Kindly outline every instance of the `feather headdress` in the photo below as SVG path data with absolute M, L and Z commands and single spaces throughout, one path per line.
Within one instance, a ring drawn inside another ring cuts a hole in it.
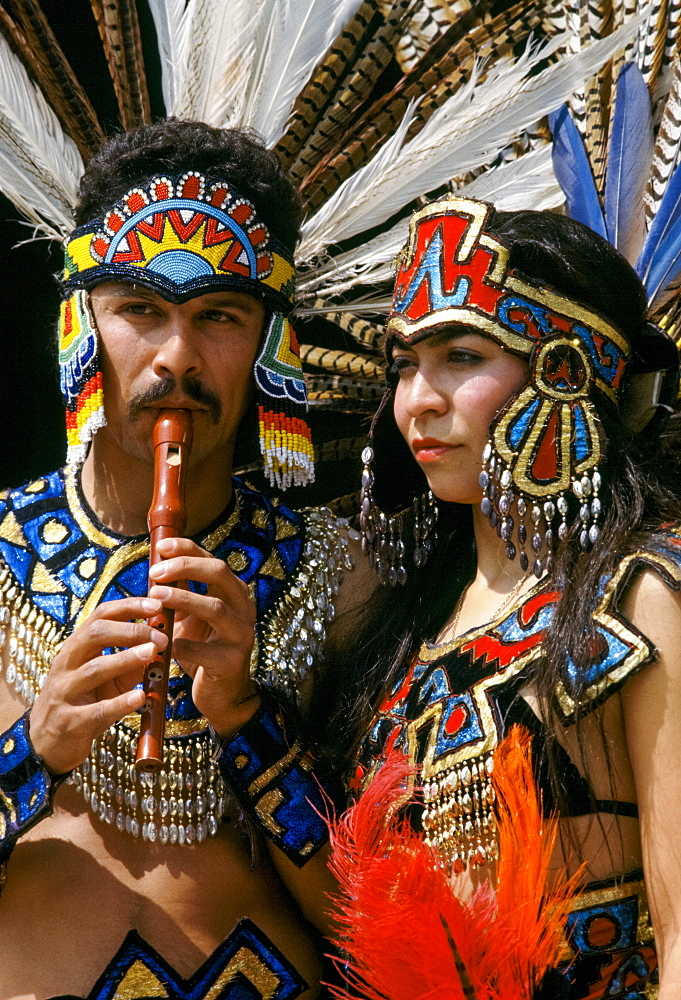
M 610 172 L 617 207 L 604 208 L 618 243 L 633 245 L 643 230 L 631 197 L 646 186 L 648 229 L 668 188 L 667 216 L 679 143 L 677 118 L 679 74 L 675 32 L 677 0 L 669 0 L 664 17 L 634 3 L 612 13 L 590 3 L 588 26 L 571 0 L 540 5 L 518 0 L 313 0 L 305 5 L 286 0 L 148 0 L 156 35 L 166 113 L 221 125 L 253 128 L 277 152 L 300 192 L 306 214 L 299 260 L 298 323 L 313 408 L 324 440 L 324 411 L 352 413 L 346 443 L 361 435 L 356 415 L 373 413 L 376 387 L 382 379 L 380 324 L 389 303 L 392 261 L 404 238 L 404 214 L 421 199 L 449 187 L 472 197 L 491 199 L 499 208 L 558 208 L 564 199 L 548 156 L 550 137 L 543 117 L 568 103 L 587 157 L 601 156 L 591 136 L 620 132 Z M 0 9 L 0 189 L 43 234 L 63 237 L 70 229 L 79 173 L 104 131 L 50 30 L 38 0 L 8 0 Z M 125 129 L 151 116 L 136 0 L 91 0 Z M 633 51 L 653 100 L 655 185 L 647 183 L 644 170 L 625 162 L 629 136 L 639 127 L 642 91 L 630 70 L 617 85 L 619 107 L 609 124 L 597 107 L 593 80 L 608 81 Z M 675 232 L 655 233 L 654 265 L 643 256 L 649 287 L 670 288 L 677 277 Z M 567 125 L 556 142 L 578 147 Z

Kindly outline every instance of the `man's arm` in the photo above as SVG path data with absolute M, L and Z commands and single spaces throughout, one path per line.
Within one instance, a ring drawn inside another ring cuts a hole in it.
M 117 720 L 139 708 L 145 693 L 134 689 L 141 679 L 146 662 L 167 644 L 167 637 L 143 623 L 137 624 L 130 620 L 158 612 L 162 606 L 158 600 L 127 599 L 101 605 L 63 644 L 52 665 L 44 685 L 31 710 L 18 718 L 0 736 L 0 863 L 6 862 L 18 838 L 52 812 L 52 801 L 55 789 L 71 770 L 81 764 L 90 753 L 92 742 Z M 2 718 L 15 715 L 11 705 L 3 700 Z M 115 654 L 104 655 L 104 649 L 114 646 L 128 647 Z
M 266 692 L 264 698 L 250 677 L 250 657 L 254 636 L 255 611 L 246 586 L 221 562 L 187 539 L 169 539 L 161 543 L 165 561 L 155 565 L 152 575 L 159 585 L 149 592 L 177 611 L 173 653 L 184 670 L 194 678 L 192 694 L 195 704 L 211 723 L 220 750 L 216 758 L 223 777 L 242 805 L 263 832 L 272 861 L 307 919 L 325 933 L 328 929 L 328 894 L 336 887 L 327 867 L 326 815 L 342 804 L 343 795 L 337 775 L 322 772 L 298 740 L 298 719 Z M 343 629 L 343 616 L 365 602 L 376 587 L 376 578 L 364 558 L 357 538 L 349 540 L 355 569 L 345 574 L 336 602 L 335 642 Z M 187 578 L 206 584 L 207 596 L 165 586 Z

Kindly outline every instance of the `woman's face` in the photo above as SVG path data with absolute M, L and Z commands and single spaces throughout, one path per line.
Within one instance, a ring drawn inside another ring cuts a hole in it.
M 446 501 L 475 504 L 480 502 L 482 495 L 478 480 L 482 462 L 482 453 L 489 436 L 489 426 L 500 408 L 527 382 L 529 370 L 526 361 L 504 350 L 498 343 L 468 327 L 450 326 L 414 346 L 397 340 L 393 350 L 393 371 L 397 373 L 394 410 L 397 424 L 436 497 Z

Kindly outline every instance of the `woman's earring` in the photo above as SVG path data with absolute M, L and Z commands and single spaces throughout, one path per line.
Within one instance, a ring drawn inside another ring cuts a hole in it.
M 405 585 L 407 578 L 405 559 L 406 549 L 404 541 L 405 522 L 411 519 L 413 523 L 414 543 L 413 558 L 416 568 L 424 565 L 434 546 L 437 509 L 433 495 L 430 491 L 414 500 L 412 507 L 394 514 L 388 515 L 379 509 L 373 498 L 374 473 L 372 466 L 375 454 L 370 444 L 362 452 L 363 469 L 362 478 L 360 520 L 363 552 L 382 583 L 392 586 Z
M 602 506 L 598 496 L 601 478 L 597 468 L 603 456 L 604 441 L 599 419 L 589 395 L 594 380 L 592 360 L 584 345 L 561 332 L 538 341 L 530 360 L 531 377 L 526 386 L 510 400 L 493 422 L 490 439 L 484 450 L 480 482 L 483 492 L 482 509 L 505 542 L 508 559 L 516 558 L 514 503 L 521 565 L 524 571 L 531 566 L 537 577 L 551 570 L 556 539 L 565 540 L 574 525 L 583 549 L 588 550 L 597 540 Z M 578 515 L 568 525 L 568 514 L 577 502 Z
M 502 458 L 495 452 L 492 439 L 484 448 L 482 469 L 479 480 L 483 493 L 481 510 L 506 544 L 506 555 L 511 560 L 515 560 L 519 548 L 519 562 L 524 573 L 531 568 L 537 578 L 552 571 L 556 544 L 566 539 L 571 530 L 577 526 L 581 548 L 586 551 L 597 541 L 600 532 L 599 523 L 603 508 L 599 496 L 601 476 L 597 469 L 590 470 L 590 474 L 571 475 L 569 488 L 556 494 L 533 497 L 524 492 L 514 483 L 511 471 Z M 571 523 L 567 523 L 570 508 L 576 501 L 580 505 Z

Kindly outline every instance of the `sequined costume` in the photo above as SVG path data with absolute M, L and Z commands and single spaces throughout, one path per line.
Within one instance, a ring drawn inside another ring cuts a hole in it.
M 456 872 L 485 863 L 496 855 L 490 776 L 493 750 L 515 722 L 529 728 L 540 746 L 544 728 L 519 692 L 528 675 L 528 667 L 541 655 L 541 643 L 558 597 L 554 584 L 543 579 L 498 619 L 438 646 L 426 642 L 385 698 L 360 749 L 350 787 L 358 793 L 365 787 L 392 747 L 401 749 L 419 765 L 423 784 L 423 807 L 416 819 L 429 842 L 437 846 Z M 571 984 L 571 998 L 656 996 L 656 955 L 642 874 L 635 872 L 618 882 L 590 884 L 577 898 L 568 922 L 569 937 L 561 970 Z M 681 587 L 681 529 L 672 529 L 653 538 L 650 550 L 624 558 L 613 576 L 604 583 L 594 612 L 598 649 L 587 675 L 579 674 L 569 662 L 556 697 L 565 727 L 574 722 L 577 692 L 582 709 L 593 710 L 657 656 L 652 644 L 622 616 L 618 601 L 635 571 L 650 566 L 674 589 Z M 583 777 L 564 751 L 560 767 L 572 816 L 597 811 L 636 816 L 633 803 L 593 800 Z M 547 784 L 543 790 L 545 802 L 551 791 Z
M 84 502 L 77 473 L 71 469 L 54 473 L 4 495 L 0 517 L 0 615 L 6 655 L 5 680 L 29 706 L 40 689 L 60 642 L 101 602 L 147 593 L 148 539 L 120 537 L 97 521 Z M 258 611 L 257 643 L 252 672 L 282 699 L 291 701 L 321 651 L 343 570 L 351 566 L 341 522 L 322 508 L 296 513 L 276 500 L 270 501 L 235 477 L 232 501 L 221 517 L 199 534 L 197 541 L 248 583 Z M 79 791 L 98 820 L 125 834 L 164 844 L 191 845 L 217 833 L 228 795 L 206 722 L 192 703 L 190 678 L 175 665 L 171 676 L 167 712 L 165 768 L 157 777 L 137 772 L 132 764 L 139 718 L 131 715 L 113 726 L 94 746 L 90 757 L 65 779 Z M 185 981 L 135 932 L 131 932 L 89 996 L 94 997 L 161 995 L 176 998 L 212 996 L 229 982 L 227 996 L 294 997 L 307 985 L 259 929 L 244 919 L 189 981 Z M 319 813 L 295 809 L 300 780 L 306 777 L 304 757 L 276 736 L 276 723 L 267 763 L 253 762 L 248 784 L 257 776 L 259 793 L 253 801 L 263 828 L 297 864 L 302 864 L 327 838 Z M 0 738 L 0 858 L 6 863 L 18 833 L 50 812 L 52 788 L 32 756 L 24 717 Z M 250 728 L 277 717 L 277 701 L 269 694 Z

